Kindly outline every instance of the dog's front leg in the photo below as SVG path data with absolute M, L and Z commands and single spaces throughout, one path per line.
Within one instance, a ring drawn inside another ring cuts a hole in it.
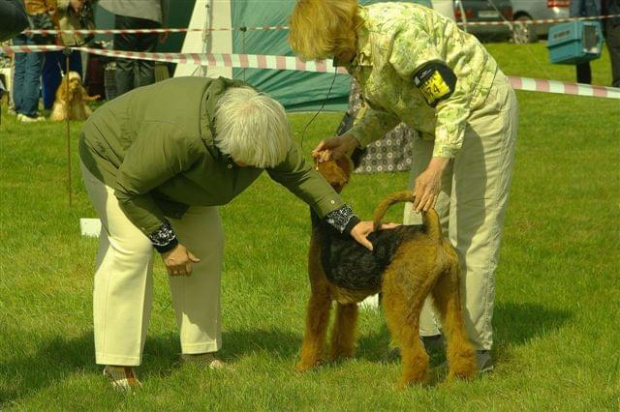
M 310 297 L 307 309 L 306 322 L 306 328 L 301 353 L 301 359 L 296 366 L 296 370 L 305 371 L 318 365 L 322 358 L 326 337 L 331 307 L 331 300 L 327 290 L 318 292 L 313 291 Z
M 311 293 L 307 308 L 306 319 L 306 328 L 301 353 L 301 359 L 296 366 L 297 370 L 301 371 L 305 371 L 318 365 L 322 358 L 325 343 L 331 308 L 331 297 L 328 283 L 325 276 L 320 257 L 321 249 L 320 237 L 316 231 L 313 234 L 310 245 L 308 264 L 308 272 L 311 289 Z
M 358 307 L 356 303 L 350 304 L 344 304 L 338 303 L 335 320 L 332 330 L 330 360 L 336 360 L 341 357 L 352 357 L 354 353 L 355 335 L 358 316 Z

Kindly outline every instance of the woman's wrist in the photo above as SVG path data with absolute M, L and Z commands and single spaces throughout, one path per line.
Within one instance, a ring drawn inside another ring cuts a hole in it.
M 345 139 L 345 143 L 347 148 L 347 152 L 349 153 L 360 146 L 360 142 L 358 140 L 354 135 L 350 133 L 346 133 L 341 137 Z
M 434 174 L 436 174 L 441 176 L 447 167 L 451 159 L 442 157 L 433 157 L 429 163 L 427 170 Z
M 164 255 L 169 252 L 170 252 L 179 245 L 178 239 L 175 238 L 168 243 L 169 244 L 163 245 L 153 245 L 159 254 Z

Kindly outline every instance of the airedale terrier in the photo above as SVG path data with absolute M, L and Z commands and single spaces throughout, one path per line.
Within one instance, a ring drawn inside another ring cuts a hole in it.
M 443 238 L 437 213 L 433 210 L 423 213 L 423 225 L 401 226 L 391 229 L 379 230 L 384 214 L 393 203 L 414 201 L 413 192 L 403 191 L 391 195 L 378 206 L 375 212 L 375 231 L 367 238 L 372 242 L 374 251 L 370 252 L 350 237 L 339 233 L 312 212 L 312 233 L 308 263 L 311 292 L 307 310 L 306 329 L 297 370 L 305 371 L 318 365 L 322 358 L 327 333 L 332 301 L 337 301 L 336 316 L 332 330 L 330 360 L 353 356 L 358 309 L 357 303 L 371 295 L 382 292 L 382 302 L 388 327 L 393 339 L 400 347 L 403 369 L 400 385 L 423 382 L 427 379 L 429 358 L 419 338 L 419 317 L 425 298 L 430 294 L 440 315 L 447 344 L 448 377 L 471 378 L 476 374 L 476 354 L 468 338 L 464 325 L 459 287 L 459 267 L 457 255 L 449 242 Z M 352 161 L 346 156 L 339 160 L 320 163 L 317 168 L 338 192 L 345 186 L 353 169 Z

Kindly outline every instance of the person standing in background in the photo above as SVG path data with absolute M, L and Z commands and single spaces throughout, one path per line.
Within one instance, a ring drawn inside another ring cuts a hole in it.
M 28 21 L 25 9 L 23 3 L 19 0 L 0 0 L 0 42 L 8 40 L 15 36 L 28 27 Z
M 83 69 L 81 52 L 74 50 L 69 54 L 69 68 L 67 69 L 66 55 L 61 51 L 46 52 L 42 72 L 42 89 L 43 107 L 47 110 L 51 110 L 55 99 L 55 95 L 58 88 L 61 83 L 63 74 L 71 71 L 78 72 L 83 79 Z M 58 17 L 57 22 L 58 29 L 63 30 L 71 30 L 94 29 L 94 18 L 92 4 L 95 0 L 58 0 L 56 13 Z M 78 47 L 83 46 L 89 42 L 93 36 L 79 33 L 63 33 L 59 35 L 60 44 L 67 47 Z
M 19 0 L 0 0 L 0 42 L 7 41 L 19 34 L 22 31 L 28 27 L 28 20 L 24 4 Z M 0 100 L 2 97 L 4 92 L 6 92 L 5 86 L 0 78 Z M 12 103 L 12 99 L 10 99 L 9 107 L 11 107 Z M 11 72 L 14 73 L 14 69 L 12 68 Z M 13 64 L 14 66 L 14 60 L 12 60 Z
M 165 24 L 169 6 L 168 0 L 101 0 L 98 4 L 115 15 L 115 29 L 161 29 Z M 154 61 L 128 59 L 117 59 L 116 74 L 115 74 L 117 97 L 135 88 L 151 84 L 155 82 Z M 132 33 L 114 34 L 114 50 L 141 52 L 155 52 L 158 40 L 160 36 L 156 33 L 138 34 Z M 165 36 L 161 36 L 161 42 L 165 41 Z
M 41 79 L 41 71 L 43 63 L 43 54 L 37 52 L 27 53 L 17 52 L 14 57 L 15 69 L 13 76 L 13 86 L 11 92 L 18 121 L 25 123 L 31 123 L 46 120 L 38 113 Z M 28 17 L 30 29 L 54 28 L 49 13 L 49 9 L 44 1 L 33 1 L 28 0 L 24 2 Z M 34 46 L 45 43 L 49 40 L 42 36 L 27 35 L 22 33 L 13 38 L 13 46 Z
M 570 17 L 586 17 L 601 16 L 601 0 L 571 0 L 569 9 Z M 591 84 L 592 80 L 592 76 L 590 64 L 589 62 L 585 62 L 581 63 L 577 63 L 576 65 L 577 83 Z
M 620 17 L 614 17 L 605 19 L 603 26 L 605 37 L 610 56 L 612 71 L 612 87 L 620 87 Z M 620 0 L 603 0 L 602 5 L 602 11 L 603 15 L 620 15 Z

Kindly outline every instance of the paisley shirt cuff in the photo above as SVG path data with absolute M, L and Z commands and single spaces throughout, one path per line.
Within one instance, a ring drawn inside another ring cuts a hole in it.
M 169 221 L 165 221 L 160 228 L 154 232 L 148 235 L 149 238 L 155 249 L 160 253 L 164 253 L 174 248 L 178 243 L 176 236 L 172 227 Z
M 327 214 L 324 218 L 326 222 L 332 226 L 341 233 L 344 233 L 348 225 L 353 218 L 357 219 L 353 212 L 351 206 L 345 204 L 338 209 Z

